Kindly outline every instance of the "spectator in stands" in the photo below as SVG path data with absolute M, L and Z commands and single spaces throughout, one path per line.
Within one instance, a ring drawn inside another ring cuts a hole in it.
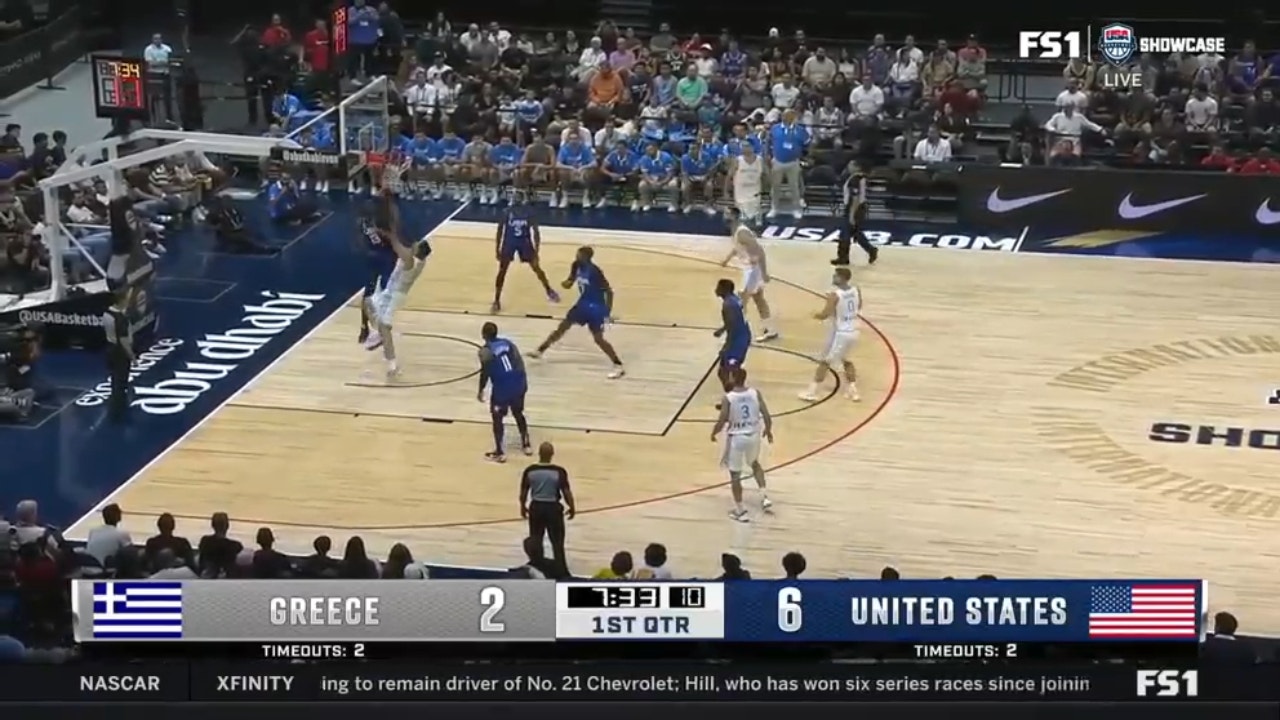
M 789 552 L 783 556 L 781 563 L 785 574 L 785 579 L 791 580 L 795 580 L 800 578 L 807 568 L 807 561 L 803 555 L 797 552 Z
M 301 59 L 303 67 L 314 75 L 319 76 L 320 81 L 312 80 L 317 85 L 323 87 L 329 85 L 327 80 L 331 71 L 331 52 L 329 31 L 327 23 L 323 18 L 317 18 L 314 23 L 312 29 L 305 34 L 303 41 Z
M 352 536 L 348 541 L 345 548 L 344 555 L 338 567 L 338 577 L 342 579 L 377 579 L 380 573 L 377 563 L 369 558 L 362 538 L 358 536 Z
M 900 114 L 906 110 L 920 94 L 920 73 L 918 65 L 906 49 L 901 49 L 897 61 L 890 69 L 888 87 L 896 108 Z
M 1079 82 L 1073 79 L 1068 81 L 1065 89 L 1059 93 L 1055 100 L 1055 107 L 1061 109 L 1069 105 L 1081 113 L 1087 110 L 1089 106 L 1089 94 L 1084 91 Z
M 935 125 L 928 129 L 926 137 L 920 140 L 914 148 L 913 157 L 915 161 L 923 163 L 938 163 L 950 161 L 952 154 L 952 145 L 948 140 L 943 138 L 939 126 Z
M 986 88 L 987 82 L 986 74 L 987 52 L 979 43 L 976 35 L 970 35 L 966 41 L 966 45 L 956 53 L 957 63 L 956 72 L 958 78 L 966 90 L 982 92 Z
M 970 131 L 970 118 L 955 112 L 954 107 L 948 104 L 942 106 L 941 110 L 935 114 L 933 121 L 933 127 L 939 131 L 941 137 L 950 147 L 950 154 L 961 152 Z
M 148 539 L 145 544 L 144 553 L 150 567 L 165 567 L 158 564 L 158 559 L 162 551 L 169 550 L 177 558 L 189 565 L 194 566 L 194 555 L 192 546 L 186 538 L 175 534 L 176 523 L 173 514 L 165 513 L 158 517 L 156 524 L 157 534 Z
M 1048 139 L 1051 144 L 1050 161 L 1058 164 L 1078 162 L 1082 151 L 1083 134 L 1085 130 L 1105 135 L 1105 130 L 1076 110 L 1075 104 L 1065 105 L 1045 123 L 1044 128 L 1048 135 Z
M 955 77 L 956 67 L 953 55 L 943 46 L 930 53 L 921 70 L 922 89 L 926 97 L 935 97 L 942 92 Z
M 823 88 L 830 84 L 839 70 L 836 62 L 828 56 L 824 48 L 818 48 L 815 53 L 804 61 L 801 70 L 801 76 L 804 82 L 814 88 Z
M 171 78 L 173 49 L 165 43 L 161 34 L 157 33 L 152 36 L 152 42 L 144 48 L 144 58 L 147 70 L 148 95 L 151 100 L 150 112 L 152 121 L 157 122 L 173 119 L 172 84 Z
M 851 91 L 849 96 L 850 120 L 856 124 L 869 124 L 878 120 L 884 108 L 885 102 L 885 96 L 883 90 L 874 83 L 872 74 L 862 76 L 862 83 Z
M 1226 91 L 1235 102 L 1248 105 L 1256 100 L 1256 93 L 1263 79 L 1264 72 L 1262 60 L 1258 55 L 1254 41 L 1247 41 L 1244 45 L 1241 52 L 1229 63 L 1226 79 Z
M 643 566 L 635 572 L 635 579 L 640 580 L 668 580 L 673 579 L 673 573 L 667 565 L 668 559 L 667 547 L 659 543 L 652 543 L 646 546 L 643 556 Z
M 588 104 L 587 109 L 591 112 L 593 120 L 597 122 L 607 121 L 613 116 L 619 105 L 625 102 L 626 96 L 626 88 L 620 76 L 607 61 L 600 65 L 598 71 L 593 74 L 589 81 Z
M 608 567 L 600 569 L 592 577 L 597 580 L 625 580 L 630 579 L 634 570 L 634 562 L 631 553 L 626 551 L 618 551 L 613 557 Z
M 14 519 L 10 527 L 10 531 L 18 547 L 29 544 L 46 543 L 54 536 L 54 530 L 40 522 L 39 515 L 39 507 L 37 501 L 28 499 L 20 501 L 15 508 Z
M 382 564 L 381 579 L 424 579 L 424 574 L 422 566 L 414 561 L 412 554 L 408 547 L 402 543 L 396 543 L 391 547 L 386 561 Z
M 596 71 L 607 62 L 608 55 L 603 48 L 601 38 L 597 36 L 592 36 L 589 41 L 587 47 L 581 50 L 573 76 L 582 83 L 588 83 Z
M 795 84 L 793 76 L 788 73 L 780 76 L 777 81 L 770 89 L 769 97 L 772 107 L 780 113 L 790 109 L 798 109 L 799 103 L 802 93 L 801 88 Z
M 298 566 L 298 573 L 300 577 L 310 579 L 335 578 L 339 575 L 340 562 L 329 555 L 332 549 L 332 539 L 326 535 L 316 536 L 313 542 L 314 553 L 301 561 Z
M 365 0 L 353 0 L 353 4 L 348 13 L 348 53 L 355 82 L 362 84 L 368 76 L 376 67 L 376 52 L 379 35 L 379 15 L 376 9 L 368 5 Z
M 834 97 L 828 95 L 822 97 L 821 106 L 815 111 L 807 112 L 803 123 L 812 129 L 815 148 L 838 149 L 842 146 L 845 127 L 845 117 L 840 108 L 836 106 Z
M 680 79 L 676 86 L 676 102 L 672 109 L 676 119 L 691 122 L 696 120 L 696 112 L 709 92 L 708 82 L 697 74 L 697 67 L 691 64 L 685 67 L 685 76 Z
M 272 15 L 268 25 L 263 31 L 260 36 L 260 42 L 265 46 L 272 49 L 280 49 L 287 48 L 292 42 L 292 36 L 290 30 L 284 26 L 281 15 L 277 13 Z
M 300 197 L 296 182 L 286 173 L 281 171 L 273 182 L 267 187 L 268 212 L 274 223 L 295 224 L 312 220 L 319 216 L 319 211 L 314 202 L 307 198 Z
M 14 123 L 10 123 L 5 126 L 4 136 L 0 136 L 0 150 L 7 151 L 11 151 L 16 150 L 21 151 L 23 147 L 21 140 L 21 133 L 22 129 L 21 125 Z
M 658 32 L 651 36 L 649 43 L 649 48 L 651 52 L 657 55 L 666 56 L 676 47 L 677 39 L 671 31 L 671 24 L 663 22 L 659 26 Z
M 48 288 L 51 276 L 48 267 L 48 261 L 41 244 L 28 234 L 24 233 L 13 237 L 6 243 L 4 261 L 0 276 L 0 282 L 8 293 L 21 295 Z
M 288 578 L 293 575 L 293 568 L 290 559 L 282 553 L 274 549 L 275 538 L 271 528 L 262 527 L 257 531 L 255 539 L 259 549 L 254 552 L 252 566 L 252 574 L 253 578 L 270 579 Z
M 525 564 L 511 569 L 510 574 L 514 577 L 525 579 L 568 579 L 568 574 L 554 561 L 546 557 L 542 539 L 534 537 L 527 537 L 521 542 L 527 559 Z
M 1214 144 L 1209 154 L 1202 158 L 1200 164 L 1203 168 L 1232 171 L 1236 168 L 1236 160 L 1226 152 L 1226 147 L 1220 142 Z
M 405 45 L 405 29 L 403 21 L 397 13 L 385 0 L 378 5 L 379 25 L 380 31 L 377 46 L 379 72 L 390 75 L 394 73 L 401 60 L 401 55 Z
M 1264 146 L 1257 151 L 1256 155 L 1239 165 L 1238 172 L 1245 175 L 1280 175 L 1280 162 L 1269 147 Z
M 1206 639 L 1201 648 L 1200 657 L 1210 665 L 1220 666 L 1225 665 L 1252 665 L 1258 661 L 1257 653 L 1248 643 L 1237 638 L 1238 621 L 1230 612 L 1219 612 L 1214 615 L 1213 634 Z
M 721 581 L 750 580 L 752 575 L 742 566 L 742 561 L 737 555 L 726 553 L 721 555 L 721 566 L 723 573 L 716 579 Z
M 154 556 L 152 567 L 153 571 L 149 577 L 158 580 L 190 580 L 199 578 L 195 572 L 183 558 L 176 553 L 174 549 L 166 547 L 158 551 Z
M 865 76 L 870 77 L 873 84 L 877 86 L 883 86 L 888 80 L 888 74 L 894 62 L 895 56 L 889 48 L 883 34 L 876 34 L 871 45 L 866 54 L 863 63 L 863 71 Z
M 1214 142 L 1219 131 L 1219 107 L 1216 99 L 1208 95 L 1208 87 L 1202 84 L 1196 87 L 1191 98 L 1187 100 L 1184 109 L 1184 114 L 1187 132 L 1193 136 L 1193 140 L 1198 139 Z
M 235 564 L 236 558 L 244 549 L 242 543 L 228 536 L 229 528 L 229 518 L 226 512 L 217 512 L 212 515 L 210 521 L 212 533 L 202 537 L 199 542 L 199 572 L 202 577 L 215 578 L 230 573 Z
M 1245 120 L 1250 140 L 1256 144 L 1273 143 L 1280 138 L 1280 104 L 1276 100 L 1274 88 L 1265 88 L 1260 92 L 1258 101 L 1246 108 Z
M 112 563 L 117 555 L 132 544 L 132 539 L 128 532 L 119 527 L 123 515 L 120 506 L 112 502 L 101 509 L 103 524 L 90 530 L 85 545 L 85 553 L 97 560 L 99 564 L 105 567 Z

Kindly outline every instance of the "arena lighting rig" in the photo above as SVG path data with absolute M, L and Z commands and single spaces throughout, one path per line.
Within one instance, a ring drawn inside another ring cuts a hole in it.
M 599 582 L 574 583 L 522 580 L 404 582 L 319 580 L 76 581 L 72 584 L 76 637 L 89 664 L 18 668 L 15 699 L 191 701 L 524 701 L 965 702 L 1168 702 L 1280 700 L 1280 673 L 1274 668 L 1235 668 L 1225 672 L 1196 665 L 1208 586 L 1194 580 Z M 816 662 L 834 649 L 840 657 L 893 662 Z M 590 662 L 609 657 L 663 659 L 662 663 Z M 707 663 L 687 660 L 696 646 L 697 657 L 717 656 L 733 662 Z M 813 648 L 809 661 L 795 662 L 796 653 Z M 473 643 L 494 643 L 492 657 Z M 459 662 L 459 658 L 487 657 L 480 664 Z

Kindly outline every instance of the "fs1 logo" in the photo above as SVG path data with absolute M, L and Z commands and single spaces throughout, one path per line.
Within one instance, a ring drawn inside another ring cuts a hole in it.
M 1152 670 L 1138 669 L 1136 673 L 1136 693 L 1138 697 L 1198 697 L 1198 670 L 1186 670 L 1182 671 L 1169 669 L 1161 670 Z
M 1019 53 L 1021 59 L 1071 59 L 1084 57 L 1083 50 L 1082 33 L 1078 31 L 1063 32 L 1059 31 L 1020 31 L 1019 36 Z

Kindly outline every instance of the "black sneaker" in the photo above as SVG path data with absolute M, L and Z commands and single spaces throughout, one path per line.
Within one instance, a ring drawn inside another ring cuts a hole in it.
M 370 331 L 369 327 L 365 326 L 360 329 L 358 336 L 358 343 L 363 344 L 367 341 Z

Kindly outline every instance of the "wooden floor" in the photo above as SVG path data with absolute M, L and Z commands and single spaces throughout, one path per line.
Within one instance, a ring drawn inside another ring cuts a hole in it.
M 1280 382 L 1280 297 L 1274 267 L 929 250 L 886 251 L 881 267 L 858 271 L 872 325 L 857 351 L 863 403 L 836 398 L 811 406 L 794 399 L 809 377 L 824 328 L 810 317 L 829 278 L 828 247 L 796 243 L 771 247 L 772 297 L 786 337 L 774 347 L 753 347 L 747 366 L 780 418 L 769 460 L 776 513 L 743 526 L 727 520 L 728 498 L 709 433 L 715 382 L 705 382 L 717 347 L 714 287 L 725 245 L 711 240 L 548 228 L 545 265 L 561 279 L 576 246 L 591 241 L 618 294 L 619 323 L 608 332 L 628 365 L 629 377 L 614 383 L 585 332 L 576 331 L 532 369 L 530 412 L 537 440 L 552 439 L 573 474 L 582 512 L 570 527 L 572 566 L 591 573 L 620 548 L 639 554 L 647 542 L 665 542 L 677 573 L 713 577 L 721 551 L 737 551 L 757 577 L 777 576 L 782 553 L 802 550 L 813 576 L 868 575 L 891 563 L 908 576 L 1189 577 L 1210 579 L 1210 604 L 1240 615 L 1243 631 L 1279 631 L 1280 453 L 1275 449 L 1153 442 L 1153 423 L 1280 430 L 1280 409 L 1264 399 Z M 493 231 L 484 225 L 454 223 L 438 232 L 435 255 L 398 321 L 404 382 L 386 388 L 378 359 L 355 345 L 356 309 L 338 315 L 117 497 L 143 535 L 159 511 L 179 513 L 187 533 L 200 535 L 211 512 L 226 510 L 247 539 L 257 525 L 270 525 L 290 550 L 306 550 L 315 534 L 359 534 L 379 553 L 404 540 L 419 559 L 496 566 L 519 564 L 522 527 L 517 518 L 518 461 L 499 467 L 481 460 L 490 440 L 485 406 L 475 401 L 475 344 L 490 298 Z M 499 328 L 528 351 L 549 331 L 562 309 L 547 305 L 529 272 L 516 268 Z

